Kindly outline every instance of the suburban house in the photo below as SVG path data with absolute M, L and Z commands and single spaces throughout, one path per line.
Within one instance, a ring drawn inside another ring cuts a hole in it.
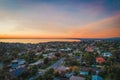
M 48 56 L 48 54 L 42 54 L 44 58 L 47 58 Z
M 77 49 L 73 51 L 73 53 L 77 53 L 81 52 Z
M 41 54 L 43 53 L 40 52 L 35 53 L 36 57 L 37 56 Z
M 10 69 L 9 71 L 10 75 L 14 76 L 12 77 L 17 77 L 21 75 L 26 71 L 27 71 L 27 68 L 26 67 L 22 67 L 17 69 L 11 69 L 13 70 Z
M 81 58 L 80 56 L 76 56 L 75 58 L 78 62 Z
M 60 78 L 55 78 L 52 80 L 60 80 Z
M 0 69 L 4 68 L 3 67 L 3 63 L 1 61 L 0 63 Z
M 26 65 L 26 61 L 23 59 L 14 59 L 16 60 L 12 60 L 12 62 L 11 62 L 9 71 L 10 75 L 15 76 L 13 77 L 18 77 L 19 76 L 24 72 L 27 70 Z
M 39 65 L 43 63 L 43 60 L 39 60 L 33 63 L 29 64 L 30 66 Z
M 94 51 L 94 47 L 90 45 L 86 47 L 88 48 L 85 49 L 85 51 L 89 52 L 93 52 Z
M 53 52 L 49 53 L 48 54 L 48 58 L 51 58 L 55 57 L 55 53 Z
M 24 59 L 15 59 L 14 61 L 13 59 L 10 65 L 12 69 L 13 68 L 14 69 L 15 68 L 24 67 L 26 62 Z
M 96 57 L 96 62 L 99 63 L 104 63 L 105 61 L 106 60 L 102 57 L 98 57 L 97 59 Z
M 56 70 L 54 71 L 61 73 L 61 72 L 65 72 L 66 71 L 66 67 L 65 66 L 61 66 L 53 69 Z
M 71 76 L 69 80 L 85 80 L 85 78 L 78 76 Z
M 75 74 L 73 71 L 69 73 L 66 73 L 65 76 L 66 78 L 70 78 L 71 76 Z
M 67 54 L 70 56 L 73 56 L 73 54 L 71 53 Z
M 58 50 L 54 48 L 47 48 L 44 50 L 49 51 L 56 52 Z
M 104 54 L 103 52 L 103 56 L 106 57 L 111 57 L 113 55 L 109 52 L 105 52 Z
M 85 76 L 89 74 L 88 71 L 81 71 L 80 69 L 79 73 L 80 75 L 84 75 Z
M 92 78 L 92 80 L 103 80 L 103 78 L 102 77 L 97 75 L 93 75 Z
M 61 52 L 68 52 L 72 50 L 71 48 L 68 48 L 64 49 L 60 49 Z

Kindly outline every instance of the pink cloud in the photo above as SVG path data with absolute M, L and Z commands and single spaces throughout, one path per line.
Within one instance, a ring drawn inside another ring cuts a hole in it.
M 71 35 L 75 37 L 99 37 L 97 38 L 102 37 L 120 37 L 120 15 L 116 15 L 118 16 L 115 16 L 101 20 L 90 24 L 84 26 L 80 26 L 77 28 L 72 28 L 70 32 Z

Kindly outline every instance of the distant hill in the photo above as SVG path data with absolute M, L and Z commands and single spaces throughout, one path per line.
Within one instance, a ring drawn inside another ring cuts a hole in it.
M 120 38 L 78 38 L 81 40 L 114 40 L 117 41 L 115 40 L 120 41 Z

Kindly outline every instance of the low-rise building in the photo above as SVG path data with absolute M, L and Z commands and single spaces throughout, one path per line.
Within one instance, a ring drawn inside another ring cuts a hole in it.
M 66 67 L 65 66 L 61 66 L 53 69 L 58 72 L 60 72 L 58 73 L 65 72 L 66 71 Z
M 79 73 L 80 75 L 84 75 L 85 76 L 89 74 L 88 71 L 81 71 L 80 69 Z
M 85 51 L 89 52 L 93 52 L 94 51 L 94 47 L 90 45 L 86 47 L 88 48 L 85 49 Z
M 103 52 L 103 56 L 106 57 L 111 57 L 113 55 L 109 52 L 105 52 L 104 54 Z
M 85 80 L 85 78 L 84 77 L 76 76 L 71 76 L 69 80 Z
M 41 60 L 39 60 L 33 63 L 29 64 L 30 66 L 39 65 L 43 63 L 45 61 Z
M 23 72 L 27 70 L 26 65 L 26 61 L 23 59 L 14 59 L 16 60 L 12 60 L 12 62 L 11 62 L 9 71 L 10 75 L 15 76 L 13 77 L 17 77 L 20 76 Z
M 97 59 L 96 57 L 96 62 L 99 63 L 104 63 L 105 61 L 106 60 L 102 57 L 98 57 Z
M 103 78 L 102 77 L 97 75 L 93 75 L 92 78 L 92 80 L 103 80 Z

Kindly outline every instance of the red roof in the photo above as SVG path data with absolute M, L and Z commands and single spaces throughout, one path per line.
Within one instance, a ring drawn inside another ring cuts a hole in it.
M 95 51 L 94 50 L 94 47 L 92 46 L 87 46 L 86 51 L 91 52 Z
M 102 57 L 98 57 L 97 59 L 96 57 L 96 62 L 101 63 L 105 62 L 105 59 Z

